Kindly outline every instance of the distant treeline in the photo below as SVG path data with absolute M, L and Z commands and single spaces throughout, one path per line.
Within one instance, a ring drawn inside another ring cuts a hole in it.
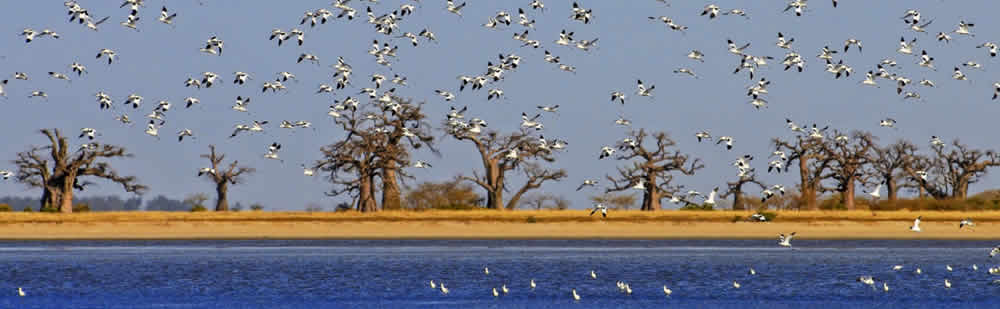
M 74 197 L 73 202 L 74 205 L 86 205 L 90 211 L 136 211 L 140 210 L 157 211 L 190 211 L 192 206 L 180 200 L 168 198 L 162 194 L 144 203 L 142 197 L 136 197 L 125 199 L 119 196 L 110 195 L 108 196 Z M 5 204 L 10 206 L 13 211 L 22 211 L 27 207 L 31 207 L 33 210 L 38 211 L 39 199 L 36 197 L 21 197 L 8 196 L 4 197 L 0 197 L 0 204 Z M 243 207 L 238 201 L 232 208 L 237 209 L 243 209 Z

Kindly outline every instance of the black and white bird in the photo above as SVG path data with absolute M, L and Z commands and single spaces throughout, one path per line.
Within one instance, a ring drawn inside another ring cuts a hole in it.
M 920 224 L 922 216 L 918 216 L 914 221 L 912 226 L 910 227 L 909 228 L 910 231 L 917 232 L 921 232 Z
M 93 140 L 97 135 L 101 135 L 93 128 L 82 128 L 81 131 L 80 129 L 81 133 L 78 138 L 83 138 L 85 135 L 89 140 Z
M 446 5 L 446 10 L 451 13 L 455 14 L 461 17 L 462 16 L 461 11 L 466 5 L 466 3 L 464 2 L 456 6 L 452 0 L 447 0 Z
M 592 187 L 597 185 L 598 183 L 598 181 L 593 179 L 585 179 L 576 190 L 577 191 L 579 191 L 585 187 Z
M 783 234 L 779 234 L 778 243 L 779 246 L 786 247 L 793 247 L 790 243 L 796 234 L 796 232 L 793 232 L 788 235 Z
M 103 56 L 106 56 L 108 60 L 109 65 L 113 63 L 113 62 L 117 57 L 117 56 L 116 52 L 110 49 L 104 48 L 102 48 L 96 56 L 97 59 L 99 59 Z
M 705 140 L 711 141 L 712 139 L 712 137 L 710 133 L 706 130 L 707 131 L 700 131 L 695 133 L 695 137 L 696 137 L 698 142 L 700 142 L 704 139 Z
M 970 227 L 974 227 L 975 225 L 971 218 L 966 218 L 962 220 L 961 219 L 959 226 L 960 229 L 966 227 L 966 226 Z
M 652 96 L 652 93 L 655 88 L 655 85 L 651 85 L 647 87 L 643 84 L 642 80 L 637 80 L 637 95 L 642 96 L 648 97 Z
M 607 157 L 609 157 L 613 155 L 615 151 L 615 149 L 609 146 L 603 146 L 601 149 L 599 156 L 599 159 L 603 159 Z
M 161 9 L 160 15 L 158 19 L 158 21 L 159 21 L 165 24 L 172 25 L 173 23 L 174 18 L 176 18 L 177 14 L 178 13 L 172 13 L 172 15 L 164 5 Z
M 602 204 L 598 204 L 593 207 L 591 212 L 590 213 L 591 216 L 595 214 L 596 212 L 600 211 L 602 215 L 603 219 L 607 217 L 607 207 Z
M 281 144 L 277 143 L 278 142 L 273 142 L 272 144 L 267 147 L 267 152 L 265 153 L 263 157 L 267 159 L 270 159 L 277 160 L 283 163 L 283 160 L 279 158 L 278 153 L 278 152 L 281 148 Z
M 716 143 L 717 144 L 725 143 L 726 145 L 727 150 L 731 150 L 733 146 L 733 138 L 730 136 L 722 136 L 720 137 L 719 137 Z
M 178 142 L 182 142 L 184 137 L 187 136 L 193 138 L 195 138 L 192 130 L 186 128 L 184 129 L 183 129 L 177 133 L 178 137 Z

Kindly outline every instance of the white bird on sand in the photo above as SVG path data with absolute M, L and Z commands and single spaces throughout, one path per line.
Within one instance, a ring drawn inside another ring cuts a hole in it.
M 950 272 L 954 270 L 953 269 L 950 265 L 946 265 L 946 270 Z
M 437 286 L 436 285 L 434 281 L 435 280 L 430 280 L 429 283 L 430 288 L 432 289 L 436 289 Z
M 537 285 L 536 284 L 534 280 L 532 278 L 529 285 L 531 289 L 535 289 Z
M 607 208 L 602 204 L 598 204 L 596 205 L 595 205 L 590 214 L 591 216 L 595 214 L 598 211 L 600 211 L 602 215 L 603 219 L 607 217 Z
M 488 267 L 484 267 L 484 273 L 485 275 L 489 275 L 490 273 L 490 272 Z
M 507 288 L 505 284 L 504 283 L 501 287 L 501 291 L 503 294 L 507 294 L 509 293 L 509 289 Z
M 672 293 L 672 290 L 667 287 L 666 285 L 663 285 L 663 291 L 665 295 L 669 297 Z
M 950 289 L 952 285 L 950 281 L 948 279 L 944 279 L 944 284 L 945 288 L 949 288 Z
M 495 287 L 493 287 L 492 290 L 492 295 L 495 297 L 499 297 L 499 293 Z
M 732 284 L 735 289 L 739 289 L 741 287 L 740 283 L 736 282 L 738 281 L 733 281 L 733 283 Z
M 597 276 L 594 270 L 591 270 L 590 275 L 591 278 L 593 279 L 597 279 Z
M 575 302 L 576 301 L 580 301 L 581 297 L 580 296 L 577 292 L 575 288 L 573 289 L 572 290 L 572 296 Z
M 445 287 L 444 283 L 440 283 L 442 284 L 439 284 L 440 290 L 442 294 L 447 294 L 451 291 Z
M 975 223 L 970 219 L 972 218 L 966 218 L 962 220 L 961 219 L 959 227 L 960 229 L 967 226 L 970 227 L 976 226 L 975 225 Z
M 796 234 L 796 232 L 793 232 L 788 235 L 783 234 L 779 234 L 778 243 L 779 246 L 786 247 L 792 247 L 790 243 L 792 239 Z
M 909 229 L 914 232 L 921 232 L 921 229 L 919 225 L 921 220 L 922 216 L 917 216 L 919 217 L 915 219 L 913 224 Z
M 27 295 L 21 287 L 18 287 L 17 292 L 19 297 L 23 297 Z

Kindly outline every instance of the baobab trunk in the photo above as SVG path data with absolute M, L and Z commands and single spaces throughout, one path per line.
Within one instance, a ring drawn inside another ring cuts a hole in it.
M 229 211 L 227 197 L 228 186 L 228 182 L 222 182 L 217 185 L 217 199 L 216 204 L 215 211 Z
M 732 205 L 733 210 L 737 210 L 740 211 L 745 210 L 745 208 L 743 202 L 742 193 L 740 189 L 737 189 L 734 194 L 733 201 L 733 207 Z
M 891 203 L 893 203 L 897 201 L 898 190 L 897 185 L 894 179 L 888 178 L 890 179 L 886 179 L 887 195 L 887 200 Z
M 382 181 L 383 185 L 382 198 L 382 208 L 385 210 L 397 210 L 402 208 L 401 201 L 401 194 L 396 175 L 396 169 L 397 167 L 395 162 L 389 162 L 383 170 Z
M 816 191 L 813 187 L 803 184 L 800 191 L 801 191 L 799 201 L 800 199 L 800 208 L 804 205 L 806 210 L 817 210 Z
M 800 208 L 803 204 L 807 210 L 817 210 L 816 192 L 816 188 L 813 183 L 810 182 L 809 176 L 808 161 L 806 160 L 799 159 L 800 183 L 801 190 L 800 199 Z
M 646 180 L 648 186 L 643 195 L 643 202 L 641 210 L 644 211 L 656 211 L 661 209 L 659 191 L 658 193 L 658 188 L 656 185 L 655 178 L 650 177 Z
M 488 190 L 487 195 L 487 209 L 504 209 L 503 204 L 503 184 L 500 175 L 501 172 L 498 164 L 491 160 L 486 166 L 488 185 L 492 187 L 492 190 Z
M 359 192 L 359 196 L 358 201 L 357 210 L 361 212 L 374 212 L 377 210 L 377 206 L 375 202 L 372 187 L 373 181 L 373 177 L 363 177 L 360 179 Z
M 73 206 L 72 202 L 73 196 L 73 189 L 72 184 L 68 184 L 68 188 L 63 188 L 62 192 L 60 195 L 59 207 L 59 211 L 63 213 L 73 213 Z
M 40 202 L 39 211 L 48 207 L 54 207 L 60 203 L 59 197 L 61 192 L 49 186 L 45 186 L 43 189 L 43 196 Z
M 854 182 L 853 178 L 845 182 L 845 187 L 842 193 L 842 200 L 846 209 L 849 210 L 855 210 L 856 207 L 855 202 L 855 189 Z

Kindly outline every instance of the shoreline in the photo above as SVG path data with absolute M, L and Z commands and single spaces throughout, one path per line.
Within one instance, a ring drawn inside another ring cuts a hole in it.
M 347 213 L 263 212 L 198 213 L 136 212 L 81 213 L 77 214 L 0 213 L 0 241 L 62 240 L 258 240 L 275 239 L 387 240 L 448 239 L 509 239 L 514 240 L 547 239 L 776 239 L 778 234 L 796 232 L 798 240 L 876 239 L 992 240 L 1000 233 L 1000 212 L 967 212 L 901 211 L 872 213 L 867 211 L 839 212 L 807 211 L 779 211 L 774 223 L 732 222 L 738 216 L 745 217 L 753 212 L 735 211 L 693 212 L 675 211 L 642 212 L 636 211 L 616 211 L 607 219 L 589 216 L 589 211 L 483 211 L 382 212 L 371 214 Z M 923 216 L 921 233 L 908 231 L 912 218 Z M 977 222 L 974 228 L 958 229 L 958 221 L 968 216 Z

